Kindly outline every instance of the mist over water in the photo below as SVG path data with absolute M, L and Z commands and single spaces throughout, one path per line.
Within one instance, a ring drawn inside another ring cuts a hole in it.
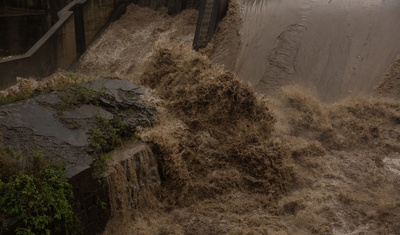
M 157 11 L 132 5 L 121 19 L 113 23 L 79 61 L 78 72 L 118 76 L 137 82 L 149 88 L 144 99 L 157 108 L 159 125 L 141 131 L 141 138 L 150 146 L 159 163 L 160 184 L 141 187 L 143 191 L 134 191 L 137 182 L 128 169 L 138 168 L 133 160 L 124 165 L 114 165 L 111 176 L 113 216 L 104 234 L 372 234 L 397 234 L 400 229 L 400 174 L 400 116 L 399 87 L 400 67 L 396 57 L 400 51 L 400 1 L 325 0 L 321 1 L 302 0 L 238 1 L 232 0 L 226 17 L 221 23 L 210 46 L 199 52 L 192 51 L 190 47 L 198 12 L 190 10 L 174 17 L 167 16 L 165 9 Z M 373 88 L 379 85 L 379 89 L 372 94 Z M 365 95 L 353 95 L 361 90 Z M 393 99 L 382 96 L 389 93 Z M 114 159 L 122 153 L 115 152 Z M 146 154 L 145 159 L 150 159 L 151 154 Z

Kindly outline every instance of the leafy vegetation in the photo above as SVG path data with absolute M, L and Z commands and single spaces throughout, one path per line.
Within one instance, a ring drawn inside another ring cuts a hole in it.
M 97 105 L 98 105 L 98 101 L 101 95 L 101 92 L 97 92 L 91 89 L 86 88 L 81 86 L 74 86 L 70 92 L 67 92 L 61 95 L 62 102 L 60 107 L 57 108 L 63 110 L 82 104 L 87 103 L 91 103 Z
M 11 177 L 7 182 L 0 180 L 0 208 L 1 212 L 8 216 L 13 216 L 23 221 L 16 229 L 16 234 L 47 234 L 56 233 L 54 234 L 64 233 L 68 234 L 72 232 L 74 227 L 75 217 L 73 210 L 69 201 L 73 196 L 71 185 L 64 179 L 65 169 L 62 167 L 49 166 L 42 169 L 36 174 L 29 174 L 21 172 Z
M 89 142 L 92 149 L 93 153 L 96 158 L 94 162 L 94 167 L 97 171 L 102 172 L 106 168 L 107 162 L 110 158 L 110 154 L 106 154 L 122 144 L 123 140 L 132 137 L 136 135 L 135 129 L 124 123 L 121 117 L 115 117 L 111 119 L 108 119 L 101 116 L 97 116 L 95 126 L 91 129 L 90 133 Z
M 10 229 L 5 218 L 14 218 L 18 219 L 17 225 L 13 225 L 12 229 L 16 227 L 15 234 L 67 234 L 72 232 L 75 221 L 75 216 L 70 201 L 73 195 L 71 186 L 64 177 L 65 171 L 65 166 L 56 165 L 40 150 L 22 151 L 9 146 L 1 146 L 0 151 L 0 221 L 2 225 L 0 228 L 0 234 L 2 229 Z
M 95 170 L 99 173 L 104 172 L 106 169 L 108 160 L 112 159 L 110 154 L 102 153 L 96 158 L 93 164 Z
M 121 118 L 108 119 L 101 116 L 96 116 L 96 123 L 95 127 L 91 131 L 91 135 L 89 139 L 90 144 L 94 151 L 98 153 L 108 152 L 114 149 L 121 144 L 123 137 L 127 137 L 133 134 L 129 131 L 127 125 L 123 122 Z

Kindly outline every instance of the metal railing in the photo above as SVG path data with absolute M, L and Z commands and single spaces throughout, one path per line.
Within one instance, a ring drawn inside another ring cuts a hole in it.
M 4 89 L 16 83 L 16 77 L 41 77 L 48 76 L 59 68 L 66 69 L 70 68 L 79 58 L 86 48 L 117 15 L 123 13 L 128 1 L 126 0 L 105 0 L 101 1 L 95 0 L 74 0 L 58 12 L 58 21 L 49 29 L 47 33 L 34 44 L 25 54 L 5 59 L 0 60 L 0 89 Z

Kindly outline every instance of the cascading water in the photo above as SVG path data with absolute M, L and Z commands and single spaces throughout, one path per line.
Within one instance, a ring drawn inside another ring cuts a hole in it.
M 399 223 L 400 179 L 393 169 L 397 169 L 400 133 L 400 102 L 382 97 L 347 97 L 350 91 L 370 92 L 380 82 L 379 78 L 400 52 L 399 1 L 355 0 L 306 0 L 294 1 L 284 0 L 232 1 L 227 16 L 221 23 L 210 46 L 200 53 L 190 51 L 197 15 L 192 9 L 174 17 L 167 16 L 165 8 L 158 11 L 133 6 L 94 43 L 79 63 L 78 72 L 117 75 L 142 83 L 154 89 L 150 102 L 157 107 L 159 124 L 142 133 L 156 150 L 158 161 L 146 149 L 141 156 L 124 158 L 113 166 L 108 177 L 113 215 L 104 234 L 355 234 L 395 234 L 400 230 Z M 396 78 L 399 74 L 398 61 L 386 75 L 386 85 L 381 85 L 380 95 L 389 89 L 398 100 Z M 249 81 L 257 91 L 272 96 L 264 97 L 253 93 L 247 85 L 239 82 L 233 72 L 237 73 L 241 80 Z M 326 101 L 337 101 L 333 105 L 321 102 L 313 94 Z M 218 63 L 224 64 L 231 72 L 226 73 Z M 156 173 L 162 168 L 162 182 Z M 113 154 L 116 159 L 126 154 Z M 133 146 L 124 146 L 126 152 Z
M 109 187 L 110 203 L 112 221 L 109 225 L 105 234 L 115 234 L 115 231 L 121 232 L 120 226 L 127 223 L 134 218 L 141 212 L 154 209 L 159 207 L 159 200 L 158 196 L 160 191 L 160 177 L 158 171 L 158 161 L 149 148 L 149 147 L 141 143 L 131 143 L 113 152 L 105 176 Z

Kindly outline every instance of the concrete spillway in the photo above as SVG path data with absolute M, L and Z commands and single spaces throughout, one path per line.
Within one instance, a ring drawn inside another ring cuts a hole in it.
M 295 83 L 316 89 L 318 96 L 324 101 L 334 101 L 344 97 L 349 93 L 368 92 L 376 86 L 384 72 L 400 52 L 400 1 L 392 0 L 309 0 L 273 0 L 267 1 L 251 0 L 243 2 L 242 9 L 243 22 L 240 30 L 241 44 L 234 69 L 242 79 L 251 82 L 259 92 L 270 94 L 280 86 Z

